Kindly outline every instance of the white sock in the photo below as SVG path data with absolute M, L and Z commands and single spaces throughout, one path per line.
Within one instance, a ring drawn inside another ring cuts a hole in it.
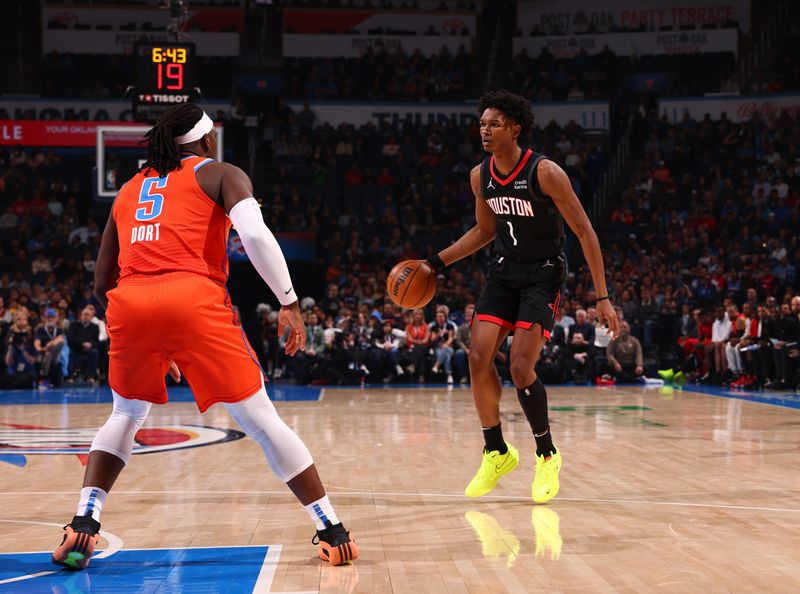
M 95 520 L 99 522 L 103 505 L 107 497 L 108 493 L 98 487 L 85 487 L 81 489 L 80 498 L 76 515 L 81 516 L 89 515 Z
M 326 528 L 326 522 L 330 522 L 333 526 L 340 522 L 327 495 L 308 505 L 304 506 L 307 511 L 314 522 L 318 530 L 322 530 Z

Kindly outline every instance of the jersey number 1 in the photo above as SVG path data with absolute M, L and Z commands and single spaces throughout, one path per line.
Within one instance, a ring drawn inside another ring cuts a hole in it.
M 155 177 L 145 178 L 141 188 L 138 203 L 143 206 L 137 209 L 135 215 L 137 221 L 149 221 L 158 217 L 162 214 L 164 195 L 152 190 L 162 190 L 166 188 L 168 176 L 164 177 Z
M 518 243 L 516 237 L 515 237 L 512 223 L 510 221 L 506 221 L 507 225 L 508 223 L 510 235 L 513 241 L 513 245 L 517 247 Z

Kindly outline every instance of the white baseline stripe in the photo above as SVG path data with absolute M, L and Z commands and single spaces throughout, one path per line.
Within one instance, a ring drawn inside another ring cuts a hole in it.
M 57 573 L 56 571 L 44 571 L 39 573 L 28 574 L 4 580 L 0 580 L 0 585 L 4 584 L 8 584 L 44 576 L 51 575 Z
M 125 551 L 166 551 L 179 549 L 182 550 L 201 550 L 205 549 L 212 550 L 237 548 L 267 548 L 275 546 L 283 546 L 281 545 L 258 544 L 256 545 L 222 545 L 189 547 L 157 547 L 135 548 L 125 548 Z M 26 551 L 4 552 L 0 552 L 0 555 L 24 554 L 49 553 L 53 551 Z M 118 551 L 112 551 L 113 552 L 102 556 L 106 557 Z M 92 559 L 101 558 L 98 554 Z M 102 530 L 100 534 L 105 534 Z
M 266 594 L 270 592 L 282 550 L 282 545 L 270 545 L 264 560 L 255 584 L 252 590 L 253 594 Z

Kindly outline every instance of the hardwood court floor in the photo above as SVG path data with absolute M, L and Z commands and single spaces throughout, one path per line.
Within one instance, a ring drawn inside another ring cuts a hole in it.
M 309 518 L 283 485 L 271 475 L 260 449 L 249 438 L 133 456 L 103 511 L 103 526 L 124 549 L 271 546 L 270 564 L 242 569 L 263 575 L 255 590 L 277 592 L 680 592 L 800 592 L 800 410 L 683 391 L 557 387 L 549 388 L 553 435 L 564 456 L 560 495 L 547 506 L 534 506 L 529 496 L 534 464 L 531 435 L 512 390 L 506 388 L 503 403 L 505 437 L 521 450 L 521 464 L 491 495 L 474 501 L 463 496 L 463 489 L 478 466 L 482 440 L 469 391 L 459 388 L 326 390 L 321 401 L 276 402 L 279 411 L 308 443 L 339 515 L 356 536 L 363 555 L 353 567 L 324 567 L 315 556 Z M 19 552 L 51 550 L 60 538 L 60 526 L 72 517 L 83 469 L 76 455 L 26 455 L 26 466 L 0 462 L 1 556 Z M 73 442 L 85 443 L 110 412 L 110 404 L 0 405 L 0 421 L 8 431 L 32 431 L 48 444 L 47 431 L 18 427 L 91 428 L 88 438 L 77 432 Z M 147 425 L 162 427 L 146 435 L 150 447 L 172 442 L 189 425 L 237 428 L 220 406 L 201 417 L 192 403 L 182 402 L 154 408 Z M 154 577 L 146 591 L 242 591 L 213 581 L 225 563 L 207 552 L 191 569 L 207 576 L 190 584 L 189 565 L 171 574 L 170 588 Z M 43 579 L 79 579 L 58 574 L 0 585 L 0 591 L 34 592 Z M 75 591 L 90 588 L 113 559 L 95 559 Z M 43 556 L 25 566 L 25 574 L 51 570 Z M 126 563 L 126 575 L 137 576 L 151 566 Z

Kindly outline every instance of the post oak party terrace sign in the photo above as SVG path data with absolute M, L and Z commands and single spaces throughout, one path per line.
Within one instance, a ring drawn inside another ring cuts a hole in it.
M 617 29 L 636 30 L 643 26 L 649 30 L 658 30 L 662 27 L 678 27 L 686 25 L 700 26 L 713 24 L 718 26 L 729 21 L 737 21 L 741 30 L 748 31 L 750 26 L 750 0 L 605 0 L 601 3 L 590 0 L 534 0 L 518 2 L 518 27 L 526 37 L 535 27 L 543 34 L 559 33 L 567 36 L 585 32 L 591 27 L 600 32 L 608 32 Z

